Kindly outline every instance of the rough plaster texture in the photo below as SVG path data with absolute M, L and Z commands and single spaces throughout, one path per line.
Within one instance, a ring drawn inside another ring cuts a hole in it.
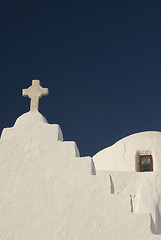
M 161 171 L 161 132 L 158 132 L 153 131 L 149 132 L 144 132 L 131 135 L 120 140 L 110 147 L 104 149 L 96 154 L 93 158 L 97 170 L 102 170 L 123 171 L 131 171 L 136 172 L 137 170 L 138 158 L 140 153 L 143 154 L 152 154 L 153 158 L 153 170 L 156 171 Z
M 106 170 L 108 175 L 110 173 L 113 192 L 114 194 L 126 193 L 131 196 L 131 204 L 132 212 L 139 213 L 150 213 L 151 217 L 151 228 L 153 233 L 157 234 L 161 234 L 161 132 L 144 132 L 129 136 L 119 141 L 112 146 L 105 149 L 96 154 L 93 158 L 95 164 L 96 172 Z M 138 162 L 140 154 L 151 154 L 153 158 L 153 172 L 136 172 L 138 169 Z
M 161 199 L 161 174 L 158 172 L 129 172 L 105 171 L 104 174 L 110 175 L 112 193 L 117 195 L 122 193 L 130 195 L 131 201 L 131 211 L 135 213 L 150 213 L 151 219 L 151 229 L 153 233 L 157 234 L 161 234 L 161 203 L 160 205 Z
M 119 186 L 119 178 L 117 175 L 112 179 L 112 174 L 107 172 L 99 171 L 95 176 L 95 169 L 91 157 L 86 157 L 80 158 L 78 149 L 75 142 L 63 142 L 63 137 L 59 125 L 48 124 L 44 117 L 38 111 L 33 111 L 25 114 L 18 118 L 14 126 L 3 130 L 0 142 L 0 239 L 9 240 L 69 240 L 73 239 L 78 240 L 127 240 L 131 239 L 144 240 L 142 239 L 150 240 L 161 239 L 160 235 L 154 235 L 151 231 L 151 227 L 152 223 L 150 214 L 133 212 L 131 198 L 128 191 L 124 193 L 124 189 L 123 185 L 127 185 L 126 181 Z M 131 178 L 128 175 L 127 179 Z

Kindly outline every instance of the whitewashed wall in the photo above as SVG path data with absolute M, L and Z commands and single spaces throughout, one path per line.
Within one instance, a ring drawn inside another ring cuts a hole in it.
M 136 170 L 136 165 L 138 162 L 140 152 L 142 154 L 151 154 L 153 158 L 153 170 L 156 171 L 160 171 L 161 173 L 161 132 L 157 132 L 151 131 L 153 132 L 145 132 L 134 134 L 130 136 L 124 138 L 117 142 L 113 145 L 104 149 L 96 154 L 93 158 L 97 170 L 102 170 L 123 171 L 131 171 L 135 172 L 137 169 Z
M 151 240 L 160 239 L 161 237 L 153 234 L 151 231 L 151 218 L 149 214 L 145 213 L 138 214 L 132 212 L 132 206 L 130 194 L 126 193 L 113 194 L 117 185 L 118 177 L 112 180 L 110 173 L 102 172 L 92 175 L 94 168 L 90 157 L 80 158 L 78 149 L 74 142 L 63 142 L 62 134 L 58 125 L 51 125 L 47 123 L 41 114 L 36 111 L 24 114 L 17 120 L 15 126 L 4 130 L 1 137 L 0 144 L 0 239 L 9 240 L 91 240 L 125 240 L 130 239 L 144 240 L 142 239 Z

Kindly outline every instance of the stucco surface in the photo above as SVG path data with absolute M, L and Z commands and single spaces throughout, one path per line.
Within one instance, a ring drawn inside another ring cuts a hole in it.
M 153 157 L 153 170 L 156 171 L 161 171 L 161 132 L 151 131 L 147 132 L 143 132 L 131 135 L 122 139 L 111 146 L 104 149 L 97 153 L 93 158 L 97 170 L 102 170 L 123 171 L 131 171 L 135 172 L 137 171 L 136 166 L 139 154 L 151 154 Z
M 112 179 L 112 174 L 109 172 L 98 171 L 95 176 L 95 169 L 91 157 L 79 157 L 79 152 L 75 142 L 64 142 L 60 126 L 53 124 L 49 124 L 39 112 L 33 111 L 25 114 L 18 118 L 14 126 L 3 130 L 0 142 L 0 239 L 9 240 L 63 240 L 67 239 L 84 240 L 117 240 L 136 239 L 141 240 L 145 239 L 150 240 L 161 239 L 160 235 L 154 235 L 151 231 L 151 219 L 150 214 L 133 212 L 129 191 L 125 192 L 121 191 L 115 194 L 118 176 Z

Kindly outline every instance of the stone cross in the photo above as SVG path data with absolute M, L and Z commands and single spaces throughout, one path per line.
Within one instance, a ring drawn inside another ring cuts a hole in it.
M 31 99 L 30 106 L 30 111 L 38 110 L 39 106 L 39 99 L 43 96 L 48 95 L 48 88 L 42 88 L 40 85 L 40 81 L 38 80 L 32 80 L 32 86 L 31 86 L 27 89 L 23 89 L 22 91 L 22 95 L 25 97 L 29 97 Z

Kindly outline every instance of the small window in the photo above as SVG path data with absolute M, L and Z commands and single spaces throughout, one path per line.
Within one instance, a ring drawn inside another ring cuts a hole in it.
M 142 172 L 149 171 L 153 171 L 153 164 L 152 155 L 140 155 L 139 158 L 139 171 Z

